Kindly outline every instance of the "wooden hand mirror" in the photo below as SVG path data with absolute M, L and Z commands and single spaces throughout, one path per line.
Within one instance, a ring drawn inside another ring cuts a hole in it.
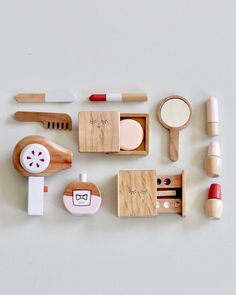
M 184 97 L 173 95 L 175 96 L 170 96 L 162 100 L 158 106 L 157 113 L 158 119 L 162 126 L 169 130 L 170 138 L 170 157 L 171 161 L 177 161 L 179 156 L 179 131 L 187 126 L 190 122 L 192 115 L 192 109 L 190 104 L 187 99 L 183 98 Z

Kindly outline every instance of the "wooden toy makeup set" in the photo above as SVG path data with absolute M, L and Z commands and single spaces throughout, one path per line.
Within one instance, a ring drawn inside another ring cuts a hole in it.
M 114 155 L 149 155 L 149 115 L 145 113 L 122 113 L 111 111 L 79 111 L 78 150 L 82 153 L 106 153 Z M 118 217 L 145 217 L 156 216 L 162 213 L 174 213 L 185 217 L 186 177 L 184 171 L 177 175 L 160 175 L 154 170 L 123 170 L 118 172 Z M 71 167 L 72 163 L 72 152 L 56 144 L 44 137 L 34 135 L 22 139 L 16 146 L 13 152 L 13 163 L 16 170 L 22 175 L 28 177 L 28 215 L 43 215 L 44 192 L 48 191 L 44 184 L 44 177 Z M 186 98 L 174 95 L 163 99 L 157 107 L 157 118 L 161 125 L 169 131 L 169 152 L 170 160 L 174 162 L 179 159 L 179 131 L 188 126 L 192 117 L 192 107 Z M 86 175 L 82 173 L 80 181 L 69 184 L 64 191 L 63 200 L 65 207 L 69 213 L 79 216 L 84 215 L 94 215 L 99 209 L 102 201 L 100 189 L 94 184 L 86 181 Z M 32 112 L 16 112 L 14 118 L 19 121 L 42 122 L 45 129 L 72 130 L 72 119 L 68 114 L 60 113 Z M 50 92 L 36 93 L 21 93 L 16 96 L 17 103 L 73 102 L 76 98 L 75 94 L 69 91 L 57 93 Z M 220 219 L 223 209 L 223 205 L 220 185 L 215 183 L 210 186 L 208 197 L 205 204 L 205 213 L 209 218 Z M 205 165 L 206 174 L 210 177 L 219 177 L 222 169 L 222 161 L 219 141 L 214 141 L 209 144 Z M 105 94 L 93 94 L 88 98 L 92 102 L 141 102 L 147 100 L 147 95 L 143 93 L 109 93 Z M 219 126 L 218 103 L 215 97 L 210 97 L 207 101 L 207 133 L 210 137 L 219 135 Z

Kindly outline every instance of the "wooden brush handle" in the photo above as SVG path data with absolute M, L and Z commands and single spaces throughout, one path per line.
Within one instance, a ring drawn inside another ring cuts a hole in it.
M 171 161 L 177 161 L 179 156 L 179 129 L 177 128 L 172 128 L 169 130 L 170 134 L 170 157 Z
M 14 114 L 14 118 L 18 121 L 31 122 L 43 122 L 49 120 L 49 116 L 54 113 L 35 112 L 23 112 L 19 111 Z
M 70 116 L 68 114 L 64 113 L 59 113 L 39 112 L 17 112 L 14 114 L 14 118 L 18 121 L 31 122 L 42 122 L 44 128 L 48 129 L 48 128 L 52 129 L 67 130 L 72 130 L 72 120 Z

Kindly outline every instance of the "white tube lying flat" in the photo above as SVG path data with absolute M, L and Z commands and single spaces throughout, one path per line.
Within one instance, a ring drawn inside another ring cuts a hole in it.
M 67 91 L 60 91 L 56 92 L 48 91 L 49 92 L 45 93 L 45 102 L 73 102 L 75 99 L 75 94 L 73 92 Z
M 23 103 L 36 103 L 55 102 L 61 102 L 67 103 L 75 101 L 76 97 L 76 96 L 73 92 L 69 91 L 48 91 L 44 93 L 20 93 L 15 96 L 15 98 L 18 102 Z

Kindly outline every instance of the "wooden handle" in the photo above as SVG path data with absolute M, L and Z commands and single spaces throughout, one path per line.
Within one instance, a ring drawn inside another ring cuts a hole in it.
M 22 103 L 44 103 L 45 101 L 45 94 L 43 93 L 20 93 L 15 96 L 16 101 Z
M 29 112 L 25 111 L 27 112 L 17 112 L 14 114 L 14 118 L 18 121 L 29 122 L 42 122 L 44 127 L 44 128 L 48 129 L 49 128 L 53 129 L 66 130 L 72 130 L 72 120 L 70 116 L 68 114 L 64 113 L 58 113 L 38 112 Z
M 14 115 L 15 120 L 19 121 L 30 122 L 44 122 L 47 118 L 48 113 L 38 112 L 16 112 Z
M 145 93 L 123 93 L 122 96 L 122 101 L 126 102 L 139 101 L 147 101 L 148 99 L 147 94 Z
M 170 134 L 170 157 L 171 161 L 177 161 L 179 156 L 179 129 L 177 128 L 173 128 L 169 130 Z

